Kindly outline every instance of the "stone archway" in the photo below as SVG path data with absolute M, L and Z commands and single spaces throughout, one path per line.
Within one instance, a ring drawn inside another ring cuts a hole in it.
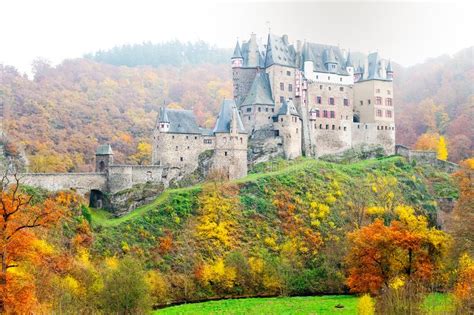
M 109 203 L 106 196 L 102 191 L 93 189 L 90 191 L 90 195 L 89 200 L 90 200 L 89 205 L 91 208 L 102 209 L 107 209 L 109 205 Z

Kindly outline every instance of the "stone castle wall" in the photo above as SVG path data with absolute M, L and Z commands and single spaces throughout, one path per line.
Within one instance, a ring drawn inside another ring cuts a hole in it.
M 395 127 L 393 123 L 352 123 L 352 146 L 357 147 L 363 145 L 378 145 L 383 147 L 385 154 L 390 155 L 395 154 Z
M 287 159 L 293 159 L 298 157 L 302 155 L 302 122 L 300 118 L 295 116 L 287 115 L 281 115 L 275 123 L 275 128 L 278 132 L 279 136 L 282 138 L 283 144 L 284 157 Z
M 248 138 L 247 134 L 230 133 L 218 133 L 216 136 L 216 140 L 215 153 L 213 161 L 213 169 L 219 170 L 225 173 L 230 178 L 240 178 L 247 175 L 247 154 L 248 148 L 247 146 Z
M 24 173 L 19 175 L 20 181 L 23 184 L 35 187 L 40 187 L 51 191 L 64 190 L 76 190 L 79 194 L 84 195 L 88 194 L 92 190 L 107 191 L 107 175 L 104 173 Z
M 239 105 L 242 103 L 249 92 L 257 72 L 257 68 L 232 68 L 233 80 L 233 96 L 234 94 L 236 104 Z
M 268 74 L 272 92 L 275 104 L 275 113 L 277 113 L 282 103 L 280 98 L 282 97 L 286 100 L 295 100 L 295 78 L 297 74 L 297 69 L 278 65 L 274 64 L 266 69 L 266 73 Z M 282 90 L 279 83 L 283 83 L 283 88 Z M 290 89 L 290 84 L 291 86 L 291 92 Z
M 402 145 L 395 145 L 395 154 L 405 157 L 409 162 L 414 161 L 418 163 L 423 164 L 430 165 L 437 168 L 449 173 L 453 173 L 459 169 L 459 165 L 448 161 L 440 160 L 437 157 L 437 153 L 433 151 L 426 151 L 412 150 Z

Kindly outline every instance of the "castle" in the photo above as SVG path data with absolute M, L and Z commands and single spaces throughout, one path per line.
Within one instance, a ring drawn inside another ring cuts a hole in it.
M 287 36 L 268 35 L 265 45 L 258 41 L 254 33 L 248 41 L 236 44 L 231 60 L 234 99 L 223 101 L 213 129 L 206 129 L 199 126 L 193 111 L 161 108 L 153 132 L 152 165 L 114 165 L 112 148 L 108 145 L 100 145 L 96 152 L 96 170 L 92 173 L 74 173 L 52 174 L 28 173 L 21 174 L 23 183 L 52 190 L 72 189 L 90 198 L 91 207 L 118 209 L 125 203 L 128 212 L 147 200 L 139 196 L 133 201 L 127 194 L 133 186 L 145 183 L 165 187 L 187 183 L 201 179 L 212 170 L 216 170 L 229 179 L 241 178 L 247 175 L 249 165 L 276 157 L 291 159 L 301 156 L 318 157 L 328 154 L 336 154 L 362 146 L 379 146 L 388 154 L 395 154 L 395 135 L 393 89 L 393 70 L 390 62 L 380 58 L 378 53 L 369 54 L 363 65 L 354 66 L 350 55 L 338 47 L 299 41 L 294 45 L 290 44 Z
M 395 154 L 395 134 L 393 88 L 393 70 L 390 62 L 381 58 L 377 52 L 369 54 L 364 64 L 354 67 L 350 54 L 343 51 L 339 47 L 299 41 L 294 45 L 290 44 L 287 35 L 279 36 L 269 34 L 266 43 L 259 43 L 254 33 L 249 40 L 242 43 L 237 42 L 231 58 L 234 100 L 224 100 L 214 130 L 199 128 L 191 111 L 161 108 L 153 136 L 153 155 L 152 164 L 184 169 L 190 173 L 197 168 L 199 155 L 208 150 L 214 150 L 213 167 L 222 170 L 230 179 L 247 175 L 247 164 L 265 160 L 270 157 L 281 156 L 287 159 L 293 159 L 303 155 L 317 157 L 328 154 L 335 154 L 360 146 L 381 146 L 387 154 Z

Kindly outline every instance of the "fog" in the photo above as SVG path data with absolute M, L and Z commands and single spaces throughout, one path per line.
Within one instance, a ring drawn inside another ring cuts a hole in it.
M 299 39 L 315 42 L 339 45 L 344 48 L 362 52 L 379 51 L 382 55 L 406 66 L 421 62 L 427 58 L 454 53 L 460 49 L 474 45 L 474 20 L 471 16 L 474 8 L 473 2 L 439 2 L 435 3 L 381 2 L 252 2 L 160 1 L 110 1 L 75 0 L 63 1 L 47 0 L 37 1 L 15 0 L 1 3 L 2 17 L 0 21 L 0 63 L 12 65 L 27 73 L 30 69 L 32 60 L 38 57 L 45 58 L 55 64 L 66 58 L 80 57 L 84 54 L 126 43 L 155 42 L 177 39 L 184 41 L 204 40 L 219 47 L 233 47 L 237 38 L 247 39 L 253 31 L 264 38 L 270 29 L 272 33 L 289 35 L 290 42 Z

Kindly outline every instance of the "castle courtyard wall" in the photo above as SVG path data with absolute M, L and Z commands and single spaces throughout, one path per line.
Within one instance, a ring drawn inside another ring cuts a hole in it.
M 73 190 L 78 192 L 79 194 L 84 195 L 88 194 L 92 190 L 107 191 L 107 177 L 105 173 L 24 173 L 19 175 L 20 183 L 35 187 L 40 187 L 51 191 L 66 190 Z

